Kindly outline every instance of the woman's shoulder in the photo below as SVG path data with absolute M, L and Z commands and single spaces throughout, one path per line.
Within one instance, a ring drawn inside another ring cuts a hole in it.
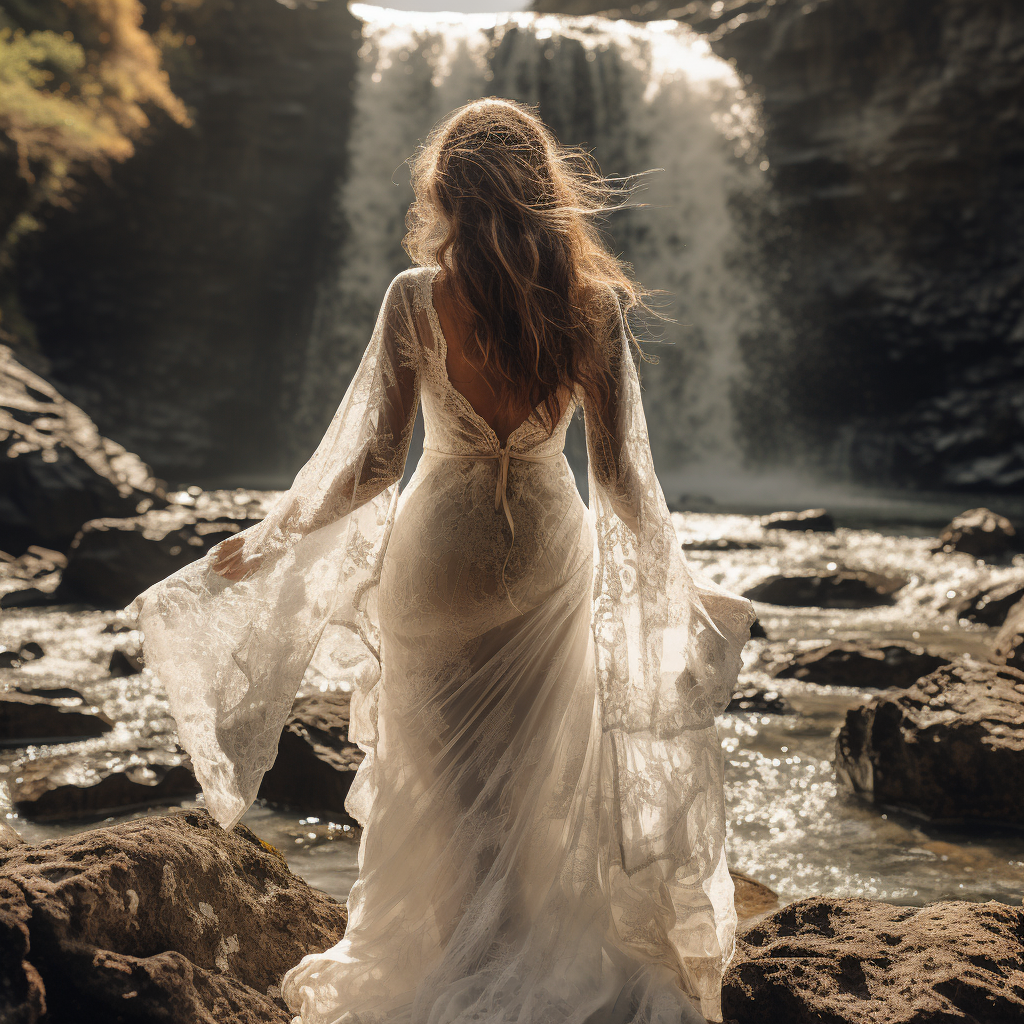
M 434 267 L 415 266 L 402 271 L 395 276 L 389 288 L 390 292 L 397 292 L 405 294 L 421 292 L 432 280 L 436 271 Z

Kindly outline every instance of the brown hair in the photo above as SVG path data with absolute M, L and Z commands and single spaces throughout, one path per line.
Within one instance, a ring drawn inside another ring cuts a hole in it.
M 404 247 L 417 264 L 440 267 L 446 295 L 470 328 L 465 354 L 482 368 L 490 367 L 502 385 L 498 408 L 508 411 L 527 399 L 552 431 L 560 413 L 558 391 L 579 389 L 599 410 L 607 407 L 610 385 L 611 340 L 618 337 L 619 313 L 613 298 L 617 295 L 624 311 L 643 303 L 644 291 L 631 279 L 628 268 L 606 249 L 595 222 L 600 215 L 621 207 L 622 190 L 599 174 L 593 160 L 584 152 L 563 148 L 532 109 L 507 100 L 491 98 L 475 101 L 456 110 L 436 126 L 411 164 L 415 200 L 408 214 Z

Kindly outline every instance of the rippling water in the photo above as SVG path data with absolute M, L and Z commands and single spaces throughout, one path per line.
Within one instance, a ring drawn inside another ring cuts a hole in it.
M 916 905 L 939 899 L 997 900 L 1019 904 L 1024 886 L 1024 833 L 976 828 L 938 829 L 903 814 L 883 814 L 838 789 L 831 763 L 835 734 L 849 708 L 869 700 L 876 691 L 822 686 L 793 679 L 771 679 L 764 665 L 789 648 L 809 648 L 831 639 L 893 639 L 919 642 L 938 653 L 982 655 L 991 630 L 957 620 L 950 603 L 970 586 L 1024 577 L 1024 556 L 999 569 L 962 554 L 935 556 L 928 551 L 929 539 L 861 530 L 798 534 L 762 530 L 753 516 L 676 515 L 679 537 L 688 546 L 714 544 L 723 537 L 754 546 L 728 551 L 689 550 L 689 559 L 722 584 L 740 592 L 774 574 L 807 568 L 846 567 L 908 578 L 893 605 L 861 610 L 831 610 L 758 605 L 759 617 L 770 639 L 748 644 L 741 684 L 777 689 L 796 712 L 788 715 L 728 714 L 719 722 L 726 759 L 731 864 L 775 888 L 785 902 L 812 894 L 856 895 Z M 92 752 L 109 762 L 175 761 L 173 726 L 159 690 L 140 676 L 112 680 L 105 670 L 112 648 L 137 643 L 135 635 L 103 633 L 113 614 L 87 610 L 29 609 L 6 611 L 0 625 L 0 642 L 37 640 L 47 656 L 18 670 L 0 670 L 0 685 L 29 682 L 71 685 L 118 723 L 114 733 L 84 743 L 0 753 L 0 780 L 17 777 L 18 769 L 43 754 Z M 317 887 L 343 899 L 356 876 L 356 841 L 339 824 L 255 806 L 244 822 L 284 853 L 293 869 Z M 90 823 L 45 824 L 11 820 L 28 840 L 37 841 L 136 816 L 131 814 Z M 80 778 L 88 769 L 72 761 L 66 769 L 69 778 Z

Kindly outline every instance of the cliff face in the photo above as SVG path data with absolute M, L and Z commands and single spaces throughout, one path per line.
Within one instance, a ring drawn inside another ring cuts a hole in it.
M 751 330 L 745 347 L 752 383 L 739 407 L 752 457 L 782 461 L 809 436 L 817 440 L 809 458 L 857 478 L 939 488 L 962 487 L 1024 492 L 1024 8 L 1014 0 L 767 0 L 680 4 L 668 0 L 616 12 L 634 19 L 680 18 L 707 35 L 716 53 L 734 62 L 763 103 L 773 196 L 754 229 L 779 321 Z M 537 0 L 537 9 L 591 14 L 607 6 L 599 0 Z
M 71 210 L 55 210 L 19 254 L 20 297 L 62 391 L 89 411 L 105 434 L 146 455 L 169 480 L 276 471 L 277 438 L 293 368 L 305 342 L 323 256 L 333 248 L 332 196 L 345 159 L 359 26 L 342 2 L 287 7 L 275 0 L 209 0 L 178 18 L 178 31 L 195 39 L 168 59 L 172 85 L 188 106 L 195 126 L 185 129 L 158 115 L 133 159 L 113 169 L 108 180 L 85 180 Z

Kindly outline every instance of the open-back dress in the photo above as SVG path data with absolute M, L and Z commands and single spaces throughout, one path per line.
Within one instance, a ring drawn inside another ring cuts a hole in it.
M 562 449 L 575 398 L 551 434 L 531 415 L 504 444 L 447 377 L 445 340 L 432 301 L 433 268 L 400 273 L 386 295 L 370 344 L 322 443 L 266 519 L 245 534 L 244 554 L 262 556 L 255 574 L 234 583 L 214 573 L 209 555 L 148 590 L 136 603 L 148 664 L 164 686 L 210 810 L 226 828 L 237 822 L 254 798 L 306 672 L 351 691 L 350 737 L 365 753 L 346 803 L 363 830 L 345 938 L 330 950 L 313 951 L 283 978 L 282 995 L 301 1024 L 659 1024 L 720 1020 L 721 975 L 732 949 L 735 917 L 724 849 L 722 758 L 714 721 L 729 699 L 753 616 L 748 603 L 689 573 L 654 471 L 637 377 L 625 330 L 612 343 L 616 391 L 601 415 L 585 406 L 591 508 L 584 506 Z M 407 489 L 398 493 L 419 402 L 425 423 L 425 450 Z

